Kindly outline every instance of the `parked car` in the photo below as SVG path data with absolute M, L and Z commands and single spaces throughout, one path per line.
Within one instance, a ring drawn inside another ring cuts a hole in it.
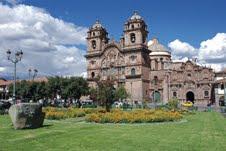
M 114 107 L 119 108 L 123 106 L 123 103 L 121 102 L 115 101 L 117 102 L 114 102 L 113 106 L 116 106 Z
M 93 100 L 83 100 L 81 101 L 82 107 L 83 108 L 95 108 L 98 106 L 93 103 Z

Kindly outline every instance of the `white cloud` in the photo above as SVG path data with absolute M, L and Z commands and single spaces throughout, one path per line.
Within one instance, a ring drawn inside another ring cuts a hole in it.
M 55 18 L 43 9 L 32 6 L 23 5 L 19 5 L 11 6 L 0 4 L 0 61 L 1 59 L 0 66 L 4 67 L 6 72 L 12 72 L 12 65 L 6 58 L 6 53 L 5 53 L 7 49 L 17 50 L 22 49 L 24 53 L 23 59 L 18 65 L 18 72 L 26 73 L 28 68 L 32 67 L 38 69 L 39 73 L 53 75 L 57 74 L 64 75 L 68 74 L 73 75 L 79 75 L 86 70 L 85 62 L 85 58 L 83 56 L 85 51 L 78 48 L 79 45 L 85 45 L 86 41 L 85 39 L 88 28 L 84 27 L 78 26 L 72 23 L 69 23 L 57 18 Z
M 184 60 L 188 59 L 186 57 L 190 58 L 197 57 L 200 64 L 210 67 L 211 67 L 217 71 L 219 71 L 226 67 L 226 33 L 217 33 L 213 38 L 203 41 L 200 43 L 200 47 L 198 48 L 196 48 L 189 44 L 190 43 L 182 42 L 177 39 L 169 43 L 168 46 L 171 50 L 172 51 L 173 59 L 179 60 L 186 59 Z
M 83 74 L 82 72 L 80 76 L 84 77 L 82 78 L 87 78 L 87 72 L 83 72 Z
M 0 67 L 0 72 L 2 72 L 6 69 L 4 67 Z
M 173 62 L 185 62 L 189 60 L 189 58 L 187 57 L 183 57 L 183 58 L 175 56 L 172 56 Z
M 178 39 L 177 39 L 173 41 L 168 44 L 168 46 L 172 51 L 172 55 L 177 56 L 179 58 L 183 58 L 185 56 L 189 57 L 193 56 L 197 54 L 197 50 L 192 46 L 189 43 L 183 42 Z
M 219 33 L 211 39 L 209 39 L 205 41 L 201 42 L 199 50 L 200 50 L 199 54 L 199 58 L 208 62 L 213 63 L 219 63 L 223 62 L 226 63 L 226 33 Z

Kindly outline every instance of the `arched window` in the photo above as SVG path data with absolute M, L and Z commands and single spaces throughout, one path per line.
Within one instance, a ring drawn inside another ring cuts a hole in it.
M 132 23 L 131 28 L 134 29 L 134 25 Z
M 93 36 L 95 36 L 95 32 L 93 32 Z
M 173 97 L 177 98 L 175 97 L 177 97 L 177 92 L 173 92 Z
M 160 61 L 161 69 L 164 69 L 164 65 L 163 58 L 160 58 Z
M 157 85 L 158 81 L 158 77 L 156 76 L 154 76 L 154 85 Z
M 96 41 L 94 39 L 92 42 L 92 48 L 95 49 L 96 47 Z
M 136 38 L 134 33 L 131 33 L 130 35 L 130 39 L 132 43 L 135 43 L 136 39 Z
M 132 68 L 131 70 L 131 74 L 132 76 L 136 75 L 136 73 L 135 68 Z
M 92 79 L 93 78 L 95 77 L 95 73 L 93 71 L 91 74 Z

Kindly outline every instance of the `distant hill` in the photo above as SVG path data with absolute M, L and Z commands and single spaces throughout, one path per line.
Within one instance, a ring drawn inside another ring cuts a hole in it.
M 13 73 L 1 73 L 0 71 L 0 78 L 3 78 L 7 80 L 13 80 Z M 17 74 L 17 79 L 28 79 L 28 75 L 20 73 Z

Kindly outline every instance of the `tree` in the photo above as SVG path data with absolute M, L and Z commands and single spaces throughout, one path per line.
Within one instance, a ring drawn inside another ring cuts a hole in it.
M 100 102 L 101 105 L 105 106 L 106 111 L 109 112 L 110 112 L 111 105 L 113 104 L 115 96 L 115 94 L 114 81 L 108 78 L 107 80 L 103 80 L 97 81 L 98 88 L 97 89 L 97 98 Z
M 80 77 L 71 77 L 73 78 L 65 79 L 66 80 L 69 82 L 64 82 L 68 84 L 63 88 L 62 95 L 64 98 L 68 98 L 71 97 L 75 99 L 81 99 L 79 98 L 83 95 L 87 95 L 88 94 L 88 90 L 89 90 L 87 81 L 84 78 Z
M 61 95 L 62 94 L 62 90 L 64 86 L 63 84 L 65 84 L 65 82 L 63 82 L 63 78 L 58 76 L 54 77 L 49 77 L 48 80 L 48 84 L 47 88 L 48 86 L 49 96 L 51 98 L 56 98 L 57 95 Z
M 36 101 L 43 98 L 54 98 L 58 95 L 62 96 L 62 98 L 67 99 L 69 98 L 80 99 L 81 96 L 84 95 L 88 94 L 88 90 L 89 90 L 87 81 L 84 78 L 80 77 L 76 77 L 66 78 L 60 77 L 56 76 L 58 77 L 52 77 L 48 78 L 48 83 L 46 82 L 24 81 L 17 82 L 16 93 L 19 98 L 28 100 L 29 99 L 33 99 L 31 100 Z M 11 85 L 9 91 L 10 89 L 10 94 L 12 94 L 13 86 Z
M 115 99 L 118 100 L 123 100 L 129 97 L 129 95 L 126 90 L 124 86 L 120 86 L 116 89 L 115 94 Z
M 27 97 L 27 96 L 29 92 L 29 86 L 27 81 L 23 80 L 24 81 L 17 82 L 16 85 L 16 93 L 17 99 L 18 97 L 22 99 Z M 13 85 L 12 83 L 9 87 L 9 94 L 12 95 L 13 93 Z
M 34 82 L 28 81 L 22 80 L 24 81 L 17 82 L 16 92 L 17 98 L 23 99 L 24 101 L 28 101 L 30 99 L 34 100 L 35 101 L 36 101 L 42 98 L 47 97 L 48 92 L 47 90 L 46 83 L 44 82 Z M 12 94 L 13 89 L 13 85 L 10 85 L 9 90 L 10 94 Z
M 96 88 L 91 87 L 89 90 L 90 99 L 94 101 L 95 102 L 97 102 L 97 97 L 98 89 Z

